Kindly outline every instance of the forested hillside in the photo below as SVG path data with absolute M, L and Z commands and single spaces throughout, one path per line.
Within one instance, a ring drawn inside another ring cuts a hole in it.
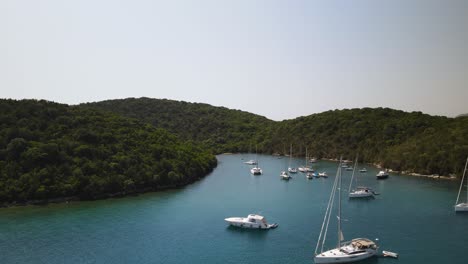
M 379 163 L 386 168 L 430 174 L 446 175 L 461 172 L 468 152 L 468 117 L 462 116 L 455 118 L 432 116 L 418 112 L 410 113 L 386 108 L 339 110 L 329 111 L 295 119 L 276 122 L 260 116 L 241 111 L 201 104 L 144 98 L 138 99 L 132 98 L 72 106 L 44 101 L 28 100 L 0 100 L 0 204 L 33 200 L 44 200 L 63 197 L 79 197 L 83 199 L 91 199 L 187 184 L 209 173 L 216 165 L 216 158 L 210 153 L 254 151 L 257 145 L 259 153 L 287 153 L 292 143 L 295 156 L 304 155 L 307 146 L 310 155 L 320 158 L 336 158 L 341 155 L 350 160 L 358 154 L 361 162 Z
M 75 107 L 45 101 L 27 100 L 18 101 L 12 100 L 0 100 L 0 204 L 75 196 L 84 199 L 102 198 L 109 194 L 123 194 L 186 184 L 206 175 L 216 166 L 216 160 L 213 155 L 195 144 L 182 141 L 168 132 L 137 120 L 126 118 L 94 109 Z
M 386 168 L 430 174 L 441 174 L 460 173 L 468 152 L 468 117 L 449 118 L 438 116 L 432 116 L 418 112 L 406 112 L 385 108 L 371 108 L 329 111 L 295 119 L 275 122 L 260 116 L 240 111 L 200 104 L 175 101 L 144 98 L 130 98 L 121 100 L 112 100 L 83 105 L 81 106 L 103 109 L 138 119 L 169 130 L 185 139 L 190 139 L 201 143 L 218 153 L 227 152 L 254 151 L 254 146 L 258 145 L 258 151 L 267 154 L 288 152 L 292 143 L 295 155 L 305 155 L 306 146 L 311 155 L 321 158 L 336 158 L 342 155 L 350 159 L 359 153 L 360 161 L 365 162 L 379 163 Z
M 352 159 L 359 153 L 360 161 L 378 163 L 387 168 L 430 174 L 446 175 L 460 172 L 468 154 L 468 117 L 451 118 L 436 116 L 432 116 L 418 112 L 411 113 L 385 108 L 365 109 L 336 110 L 299 118 L 278 123 L 272 135 L 272 141 L 273 151 L 281 150 L 283 142 L 292 142 L 295 146 L 308 146 L 309 153 L 318 157 L 336 158 L 343 154 L 345 158 Z M 305 147 L 303 147 L 297 151 L 305 153 Z
M 207 104 L 193 103 L 163 99 L 139 98 L 140 99 L 130 98 L 119 100 L 109 100 L 95 103 L 83 104 L 81 106 L 98 108 L 141 120 L 157 127 L 166 129 L 171 132 L 176 134 L 183 139 L 196 141 L 218 153 L 229 152 L 239 152 L 251 150 L 254 151 L 256 144 L 260 144 L 270 137 L 268 133 L 275 122 L 264 117 L 238 110 L 233 110 L 222 107 L 215 107 Z

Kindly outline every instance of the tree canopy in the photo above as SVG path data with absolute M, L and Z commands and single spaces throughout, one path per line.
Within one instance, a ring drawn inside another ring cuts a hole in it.
M 75 196 L 84 199 L 94 199 L 117 193 L 125 194 L 143 190 L 154 190 L 169 186 L 177 186 L 189 183 L 209 173 L 216 165 L 216 157 L 195 143 L 181 140 L 163 129 L 153 127 L 140 121 L 93 109 L 59 104 L 45 101 L 27 100 L 18 101 L 12 100 L 0 100 L 0 203 L 7 203 Z
M 407 112 L 385 108 L 373 108 L 334 110 L 289 120 L 276 122 L 254 114 L 205 104 L 191 103 L 161 99 L 139 98 L 117 99 L 82 105 L 89 107 L 98 108 L 141 120 L 157 127 L 166 129 L 185 139 L 195 140 L 217 153 L 228 152 L 241 152 L 254 151 L 256 144 L 260 153 L 286 153 L 292 143 L 295 155 L 304 155 L 307 147 L 310 154 L 319 158 L 336 158 L 342 155 L 351 159 L 359 153 L 360 162 L 378 163 L 387 168 L 424 173 L 445 175 L 460 172 L 468 153 L 468 117 L 462 116 L 455 118 L 432 116 L 418 112 Z
M 257 147 L 259 153 L 271 153 L 287 154 L 292 143 L 295 155 L 304 155 L 307 147 L 309 155 L 319 158 L 336 158 L 342 155 L 351 160 L 358 154 L 361 162 L 378 163 L 389 169 L 444 175 L 461 172 L 468 152 L 468 116 L 454 118 L 432 116 L 418 112 L 406 112 L 385 108 L 373 108 L 334 110 L 278 122 L 251 113 L 203 104 L 144 98 L 129 98 L 71 106 L 40 100 L 0 100 L 0 203 L 21 202 L 31 200 L 44 200 L 63 197 L 79 197 L 83 199 L 94 199 L 113 194 L 124 194 L 187 184 L 209 173 L 216 165 L 217 161 L 212 153 L 253 151 Z

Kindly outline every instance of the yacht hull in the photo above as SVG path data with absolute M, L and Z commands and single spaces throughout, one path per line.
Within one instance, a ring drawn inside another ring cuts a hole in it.
M 268 229 L 275 228 L 279 225 L 275 223 L 271 224 L 267 223 L 263 216 L 261 216 L 252 214 L 247 217 L 248 218 L 242 217 L 233 217 L 225 218 L 225 220 L 229 225 L 242 228 L 255 229 Z

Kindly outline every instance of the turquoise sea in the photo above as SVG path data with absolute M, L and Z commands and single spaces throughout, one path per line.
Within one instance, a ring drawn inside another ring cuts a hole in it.
M 320 161 L 315 164 L 317 171 L 327 171 L 330 178 L 307 180 L 304 174 L 298 173 L 288 182 L 280 180 L 279 173 L 287 167 L 288 158 L 263 155 L 257 156 L 265 174 L 253 177 L 249 172 L 250 166 L 242 163 L 254 158 L 254 154 L 218 155 L 219 165 L 210 175 L 195 183 L 180 189 L 116 199 L 0 209 L 0 264 L 21 263 L 204 263 L 313 263 L 314 251 L 337 167 L 337 162 Z M 359 184 L 372 187 L 381 194 L 370 200 L 347 200 L 346 194 L 351 172 L 345 172 L 343 180 L 343 232 L 346 239 L 361 237 L 377 239 L 381 249 L 399 253 L 399 259 L 377 257 L 359 263 L 467 263 L 468 243 L 468 214 L 456 214 L 453 209 L 459 186 L 459 181 L 439 180 L 391 174 L 389 179 L 379 181 L 374 177 L 378 170 L 367 165 L 368 173 L 358 175 Z M 223 218 L 234 216 L 245 216 L 250 213 L 264 214 L 268 221 L 279 223 L 279 228 L 267 231 L 238 229 L 227 226 Z M 330 249 L 336 245 L 336 225 L 333 218 L 327 242 Z M 293 163 L 297 166 L 304 164 L 304 159 L 294 159 Z

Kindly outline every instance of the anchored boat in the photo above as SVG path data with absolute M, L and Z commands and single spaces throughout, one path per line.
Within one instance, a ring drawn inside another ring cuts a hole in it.
M 357 238 L 347 242 L 342 242 L 344 238 L 343 237 L 341 225 L 341 177 L 342 175 L 341 170 L 343 168 L 339 165 L 329 200 L 324 219 L 315 251 L 314 263 L 345 263 L 363 260 L 371 257 L 377 254 L 378 246 L 372 240 L 365 238 Z M 330 250 L 324 251 L 325 242 L 328 228 L 336 193 L 338 193 L 337 201 L 338 207 L 337 221 L 338 225 L 337 231 L 338 239 L 336 248 Z M 340 164 L 341 166 L 341 158 L 340 160 Z
M 455 204 L 455 211 L 458 212 L 468 212 L 468 182 L 467 185 L 467 189 L 466 193 L 467 197 L 466 196 L 466 201 L 464 202 L 459 203 L 460 199 L 460 194 L 461 194 L 465 176 L 467 169 L 468 161 L 468 157 L 466 162 L 462 178 L 460 185 L 460 188 L 458 193 L 457 200 Z
M 250 214 L 246 217 L 233 217 L 227 218 L 224 220 L 230 224 L 230 225 L 243 228 L 260 229 L 270 229 L 275 228 L 279 225 L 275 223 L 273 224 L 268 224 L 264 216 L 259 215 L 255 214 Z

